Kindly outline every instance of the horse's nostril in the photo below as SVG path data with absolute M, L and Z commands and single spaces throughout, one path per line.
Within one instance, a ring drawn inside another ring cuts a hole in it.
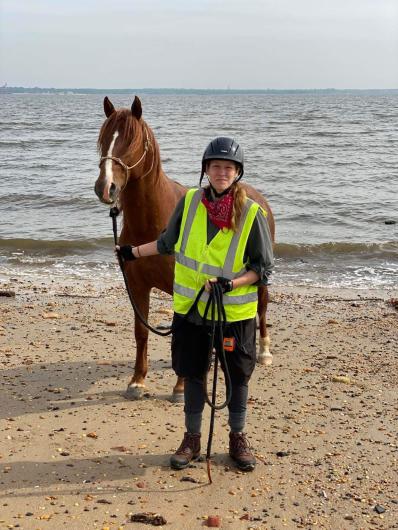
M 110 187 L 110 194 L 113 194 L 114 193 L 116 189 L 116 186 L 113 182 Z
M 102 192 L 98 183 L 99 182 L 96 182 L 94 187 L 94 191 L 97 196 L 97 197 L 101 198 L 102 194 Z

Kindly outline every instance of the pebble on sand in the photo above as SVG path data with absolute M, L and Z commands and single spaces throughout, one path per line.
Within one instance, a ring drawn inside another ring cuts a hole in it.
M 162 515 L 150 512 L 142 512 L 144 513 L 139 513 L 131 515 L 130 520 L 131 522 L 135 522 L 153 525 L 154 526 L 161 526 L 167 524 L 166 520 Z
M 97 439 L 98 437 L 97 433 L 95 432 L 88 432 L 86 436 L 93 439 Z
M 0 296 L 5 297 L 15 297 L 16 294 L 15 291 L 7 291 L 1 290 L 0 292 Z
M 382 506 L 381 505 L 377 505 L 374 507 L 374 511 L 375 511 L 379 514 L 385 513 L 386 509 Z
M 350 377 L 348 376 L 332 376 L 332 381 L 334 382 L 338 382 L 346 384 L 351 384 L 352 382 Z
M 207 527 L 220 527 L 221 525 L 221 520 L 220 516 L 216 515 L 209 515 L 205 523 Z
M 60 319 L 60 315 L 58 313 L 52 312 L 46 312 L 42 314 L 42 317 L 45 319 Z

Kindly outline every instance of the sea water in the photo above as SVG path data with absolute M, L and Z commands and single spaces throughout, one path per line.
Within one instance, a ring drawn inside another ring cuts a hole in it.
M 144 119 L 153 130 L 159 144 L 163 168 L 168 176 L 187 186 L 195 186 L 199 180 L 202 154 L 209 141 L 216 136 L 233 136 L 243 147 L 245 155 L 245 180 L 265 194 L 272 208 L 276 223 L 275 269 L 272 280 L 275 285 L 295 285 L 365 287 L 398 287 L 398 95 L 298 94 L 274 95 L 264 94 L 158 95 L 141 93 Z M 1 176 L 0 199 L 0 280 L 21 276 L 108 280 L 119 276 L 113 253 L 112 231 L 108 207 L 100 203 L 94 192 L 94 184 L 99 172 L 96 144 L 99 130 L 105 118 L 102 103 L 104 95 L 47 94 L 8 94 L 0 96 L 0 160 Z M 116 107 L 131 107 L 132 96 L 119 94 L 110 98 Z

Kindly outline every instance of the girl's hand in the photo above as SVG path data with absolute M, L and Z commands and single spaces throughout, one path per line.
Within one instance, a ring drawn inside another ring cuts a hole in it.
M 233 290 L 234 286 L 233 285 L 233 280 L 231 280 L 227 278 L 222 277 L 218 277 L 216 278 L 212 278 L 207 280 L 205 286 L 205 290 L 206 292 L 210 292 L 212 283 L 217 283 L 221 286 L 223 294 L 224 293 L 229 292 Z
M 217 278 L 210 278 L 212 279 L 208 279 L 205 284 L 205 290 L 206 292 L 210 292 L 211 288 L 211 283 L 215 283 L 217 282 Z
M 124 245 L 122 246 L 116 245 L 115 250 L 116 254 L 124 260 L 127 261 L 131 261 L 136 259 L 136 258 L 133 253 L 133 247 L 130 245 Z

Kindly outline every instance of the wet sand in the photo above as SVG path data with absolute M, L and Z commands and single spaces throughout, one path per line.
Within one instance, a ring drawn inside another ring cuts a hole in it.
M 1 408 L 0 429 L 0 528 L 40 529 L 151 528 L 144 524 L 129 522 L 132 513 L 155 512 L 167 519 L 166 529 L 203 528 L 208 515 L 220 515 L 222 528 L 239 529 L 398 529 L 398 438 L 397 396 L 398 378 L 398 312 L 387 300 L 398 296 L 396 291 L 273 288 L 269 316 L 274 361 L 271 367 L 257 366 L 251 382 L 247 424 L 247 432 L 259 461 L 254 473 L 238 473 L 227 455 L 228 431 L 225 411 L 217 413 L 212 460 L 213 485 L 208 484 L 205 461 L 179 472 L 168 469 L 169 456 L 179 444 L 183 433 L 183 407 L 169 401 L 175 378 L 170 366 L 170 339 L 149 335 L 150 365 L 145 396 L 141 401 L 129 401 L 122 397 L 133 367 L 132 313 L 122 286 L 104 289 L 83 283 L 60 287 L 54 283 L 42 284 L 14 279 L 0 289 L 16 291 L 15 298 L 0 297 Z M 160 292 L 153 293 L 151 323 L 171 322 L 171 302 Z M 209 415 L 206 408 L 202 448 L 206 447 Z M 223 384 L 219 384 L 220 400 L 223 396 Z

